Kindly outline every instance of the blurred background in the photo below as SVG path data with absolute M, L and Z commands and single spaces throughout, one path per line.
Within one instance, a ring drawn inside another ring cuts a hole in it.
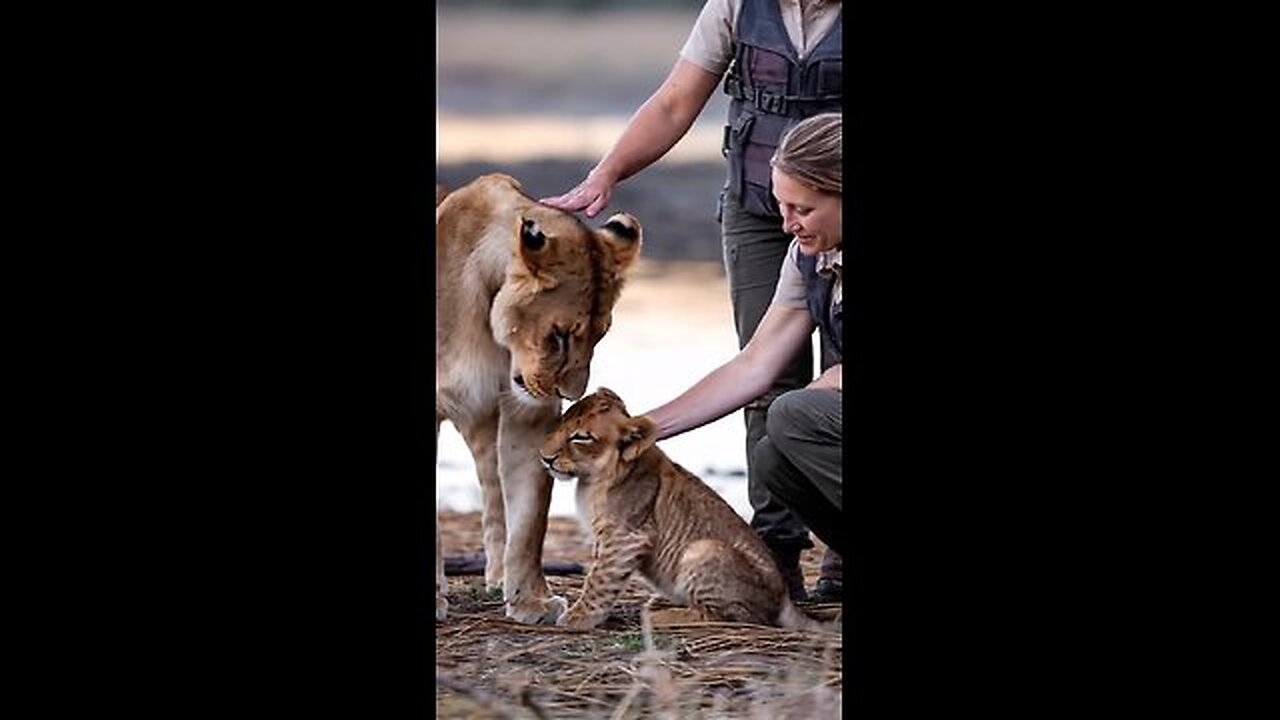
M 515 177 L 536 198 L 561 194 L 577 184 L 619 136 L 627 120 L 670 72 L 702 6 L 702 0 L 613 1 L 563 0 L 455 0 L 437 3 L 437 180 L 454 189 L 485 173 L 499 171 Z M 719 149 L 728 98 L 718 90 L 688 135 L 662 160 L 616 188 L 609 207 L 588 224 L 599 225 L 614 211 L 631 212 L 644 226 L 642 257 L 620 298 L 610 333 L 598 344 L 588 390 L 609 386 L 623 398 L 632 414 L 644 412 L 674 397 L 737 352 L 715 208 L 727 172 Z M 743 419 L 739 411 L 705 427 L 660 444 L 673 460 L 701 477 L 748 519 Z M 446 423 L 439 442 L 437 502 L 441 510 L 478 511 L 480 493 L 469 451 L 454 429 Z M 551 514 L 573 515 L 572 483 L 556 483 Z

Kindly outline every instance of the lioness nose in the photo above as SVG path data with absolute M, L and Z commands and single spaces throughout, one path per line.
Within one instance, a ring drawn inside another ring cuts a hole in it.
M 518 374 L 513 377 L 513 382 L 520 387 L 527 390 L 522 374 Z

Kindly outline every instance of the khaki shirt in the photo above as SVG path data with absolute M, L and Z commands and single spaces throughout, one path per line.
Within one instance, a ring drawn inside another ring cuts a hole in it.
M 735 54 L 735 32 L 743 0 L 707 0 L 686 43 L 680 53 L 681 57 L 717 75 L 724 74 Z M 840 17 L 842 4 L 840 0 L 778 0 L 783 22 L 792 45 L 802 60 L 828 34 Z
M 788 307 L 808 308 L 807 295 L 804 280 L 797 263 L 798 255 L 798 242 L 793 239 L 788 249 L 786 258 L 782 266 L 772 303 Z M 821 275 L 835 274 L 835 282 L 832 289 L 832 306 L 842 301 L 842 248 L 837 248 L 817 255 L 817 270 Z

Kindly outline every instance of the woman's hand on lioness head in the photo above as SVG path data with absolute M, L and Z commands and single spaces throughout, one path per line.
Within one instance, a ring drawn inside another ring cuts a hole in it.
M 585 208 L 587 217 L 592 218 L 607 206 L 613 188 L 616 182 L 608 173 L 597 168 L 592 170 L 585 179 L 571 190 L 559 196 L 544 198 L 539 201 L 543 204 L 570 212 L 575 212 Z

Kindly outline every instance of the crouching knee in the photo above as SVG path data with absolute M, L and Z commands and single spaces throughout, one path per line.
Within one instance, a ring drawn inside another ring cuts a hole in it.
M 809 395 L 817 391 L 803 389 L 786 392 L 770 403 L 766 420 L 766 434 L 773 444 L 776 452 L 786 453 L 790 442 L 795 438 L 807 436 L 810 432 L 813 421 L 809 408 Z

